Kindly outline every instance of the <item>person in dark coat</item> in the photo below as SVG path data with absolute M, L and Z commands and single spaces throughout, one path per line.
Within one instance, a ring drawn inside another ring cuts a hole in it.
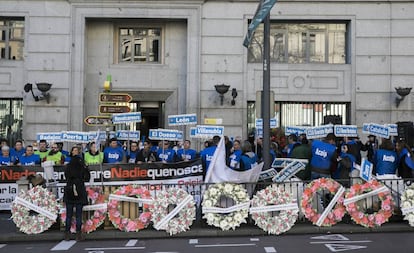
M 79 147 L 73 146 L 70 153 L 71 158 L 65 170 L 65 177 L 67 181 L 65 188 L 64 195 L 63 199 L 66 205 L 66 213 L 65 236 L 65 240 L 70 240 L 70 229 L 74 206 L 76 209 L 76 241 L 84 240 L 81 232 L 82 220 L 82 210 L 83 206 L 88 204 L 86 188 L 84 182 L 90 181 L 90 174 L 88 169 L 83 160 Z

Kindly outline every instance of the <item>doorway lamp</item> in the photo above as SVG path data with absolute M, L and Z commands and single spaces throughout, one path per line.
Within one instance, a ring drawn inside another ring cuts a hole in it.
M 396 87 L 395 89 L 397 93 L 400 97 L 396 97 L 395 102 L 397 109 L 402 101 L 403 101 L 406 96 L 410 94 L 412 88 L 410 87 L 411 88 L 406 87 L 408 88 L 397 87 L 399 88 Z
M 229 91 L 230 85 L 227 85 L 223 83 L 221 84 L 219 84 L 215 85 L 215 89 L 218 94 L 219 92 L 220 98 L 220 104 L 223 105 L 224 95 L 226 93 Z M 232 95 L 231 93 L 233 100 L 232 98 L 231 105 L 235 106 L 235 98 L 236 98 L 238 94 L 236 88 L 233 88 L 232 91 Z
M 46 100 L 49 105 L 50 100 L 50 96 L 49 91 L 51 88 L 52 84 L 44 82 L 39 82 L 41 83 L 36 83 L 37 89 L 42 93 L 38 95 L 36 95 L 34 94 L 33 89 L 33 84 L 29 83 L 26 83 L 24 87 L 24 90 L 26 93 L 31 92 L 32 95 L 35 101 L 37 102 L 41 100 Z

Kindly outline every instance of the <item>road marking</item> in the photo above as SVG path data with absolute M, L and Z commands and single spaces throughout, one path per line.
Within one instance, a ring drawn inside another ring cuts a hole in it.
M 258 238 L 250 238 L 250 241 L 260 241 L 260 239 Z
M 126 247 L 131 247 L 135 246 L 138 241 L 139 240 L 133 239 L 131 240 L 129 240 L 125 246 Z
M 51 251 L 65 251 L 70 249 L 76 242 L 75 240 L 72 240 L 68 241 L 62 241 L 56 245 L 56 246 L 51 249 Z
M 141 249 L 145 249 L 145 247 L 110 247 L 106 248 L 86 248 L 83 250 L 88 251 L 97 251 L 114 250 L 124 250 Z
M 0 244 L 0 248 L 2 248 L 6 246 L 8 244 Z
M 237 247 L 252 246 L 256 246 L 256 244 L 252 243 L 250 244 L 219 244 L 203 245 L 195 245 L 195 247 L 203 248 L 210 247 Z
M 332 234 L 330 235 L 325 235 L 321 236 L 311 237 L 311 239 L 330 240 L 348 240 L 350 239 L 340 234 Z
M 198 244 L 198 239 L 190 239 L 189 242 L 189 244 Z
M 373 242 L 369 240 L 365 240 L 363 241 L 324 241 L 310 242 L 310 244 L 325 244 L 340 243 L 364 243 Z
M 332 252 L 338 252 L 342 251 L 353 250 L 367 248 L 367 246 L 354 245 L 336 244 L 325 244 L 326 247 Z
M 265 252 L 268 253 L 276 253 L 277 252 L 275 248 L 273 247 L 264 247 Z

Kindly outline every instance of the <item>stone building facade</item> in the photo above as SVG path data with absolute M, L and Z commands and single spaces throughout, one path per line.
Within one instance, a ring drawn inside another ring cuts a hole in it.
M 153 0 L 149 1 L 137 0 L 40 0 L 24 1 L 0 0 L 0 17 L 6 20 L 15 19 L 23 21 L 22 39 L 24 44 L 16 58 L 4 54 L 0 60 L 0 98 L 23 98 L 22 138 L 34 141 L 37 132 L 71 131 L 88 131 L 98 129 L 86 125 L 83 119 L 89 115 L 99 115 L 99 94 L 108 75 L 112 76 L 112 91 L 130 94 L 147 122 L 145 128 L 160 127 L 168 128 L 166 121 L 168 115 L 196 113 L 200 124 L 207 118 L 221 118 L 227 135 L 247 137 L 250 131 L 247 123 L 252 116 L 249 106 L 258 100 L 257 91 L 262 90 L 262 64 L 254 59 L 242 44 L 250 21 L 255 13 L 259 1 L 249 0 Z M 360 126 L 364 123 L 374 122 L 382 124 L 414 120 L 414 98 L 412 92 L 396 107 L 396 87 L 414 87 L 414 1 L 394 0 L 341 1 L 331 0 L 278 0 L 271 12 L 271 22 L 285 25 L 299 25 L 299 32 L 294 33 L 303 39 L 299 42 L 292 36 L 288 38 L 280 32 L 285 47 L 273 52 L 275 57 L 283 57 L 271 64 L 271 81 L 272 101 L 325 103 L 344 103 L 347 107 L 343 123 Z M 331 39 L 329 31 L 319 30 L 315 34 L 301 30 L 305 25 L 311 28 L 313 24 L 344 25 L 346 31 L 340 35 L 344 52 L 342 61 L 331 60 L 331 46 L 322 43 Z M 35 101 L 30 93 L 24 92 L 24 84 L 38 82 L 52 83 L 49 104 L 46 100 Z M 291 61 L 291 45 L 310 49 L 299 52 L 305 60 Z M 230 91 L 224 95 L 223 106 L 214 85 L 223 83 L 230 86 Z M 315 50 L 321 50 L 322 60 L 314 58 Z M 237 92 L 233 106 L 231 92 L 234 87 Z M 135 34 L 141 34 L 140 41 L 136 42 Z

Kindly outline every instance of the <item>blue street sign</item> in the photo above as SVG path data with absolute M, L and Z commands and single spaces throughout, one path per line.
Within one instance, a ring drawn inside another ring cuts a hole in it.
M 195 114 L 184 114 L 180 115 L 169 115 L 168 118 L 168 122 L 169 126 L 182 125 L 198 124 L 197 123 L 197 115 Z
M 370 181 L 372 177 L 373 164 L 366 159 L 365 158 L 361 160 L 363 161 L 362 162 L 360 168 L 360 177 L 366 181 Z
M 89 142 L 89 133 L 87 132 L 65 131 L 67 132 L 62 132 L 62 141 L 71 142 L 81 143 L 85 143 Z
M 213 136 L 217 135 L 220 136 L 224 135 L 224 127 L 222 126 L 204 125 L 197 125 L 196 128 L 196 135 L 203 136 Z
M 62 132 L 51 132 L 49 133 L 37 133 L 36 136 L 36 141 L 45 140 L 49 142 L 60 142 L 62 138 Z
M 183 140 L 183 131 L 174 130 L 164 129 L 150 129 L 149 132 L 149 139 L 154 140 L 161 140 L 178 141 Z
M 112 119 L 112 123 L 114 124 L 118 124 L 136 122 L 141 122 L 142 120 L 141 116 L 141 112 L 132 112 L 128 113 L 125 113 L 113 114 Z
M 356 125 L 335 125 L 334 128 L 334 132 L 335 136 L 340 137 L 357 137 L 358 135 L 358 129 Z
M 140 131 L 136 131 L 122 130 L 118 130 L 116 133 L 116 135 L 117 139 L 122 140 L 132 140 L 139 141 L 140 139 Z

